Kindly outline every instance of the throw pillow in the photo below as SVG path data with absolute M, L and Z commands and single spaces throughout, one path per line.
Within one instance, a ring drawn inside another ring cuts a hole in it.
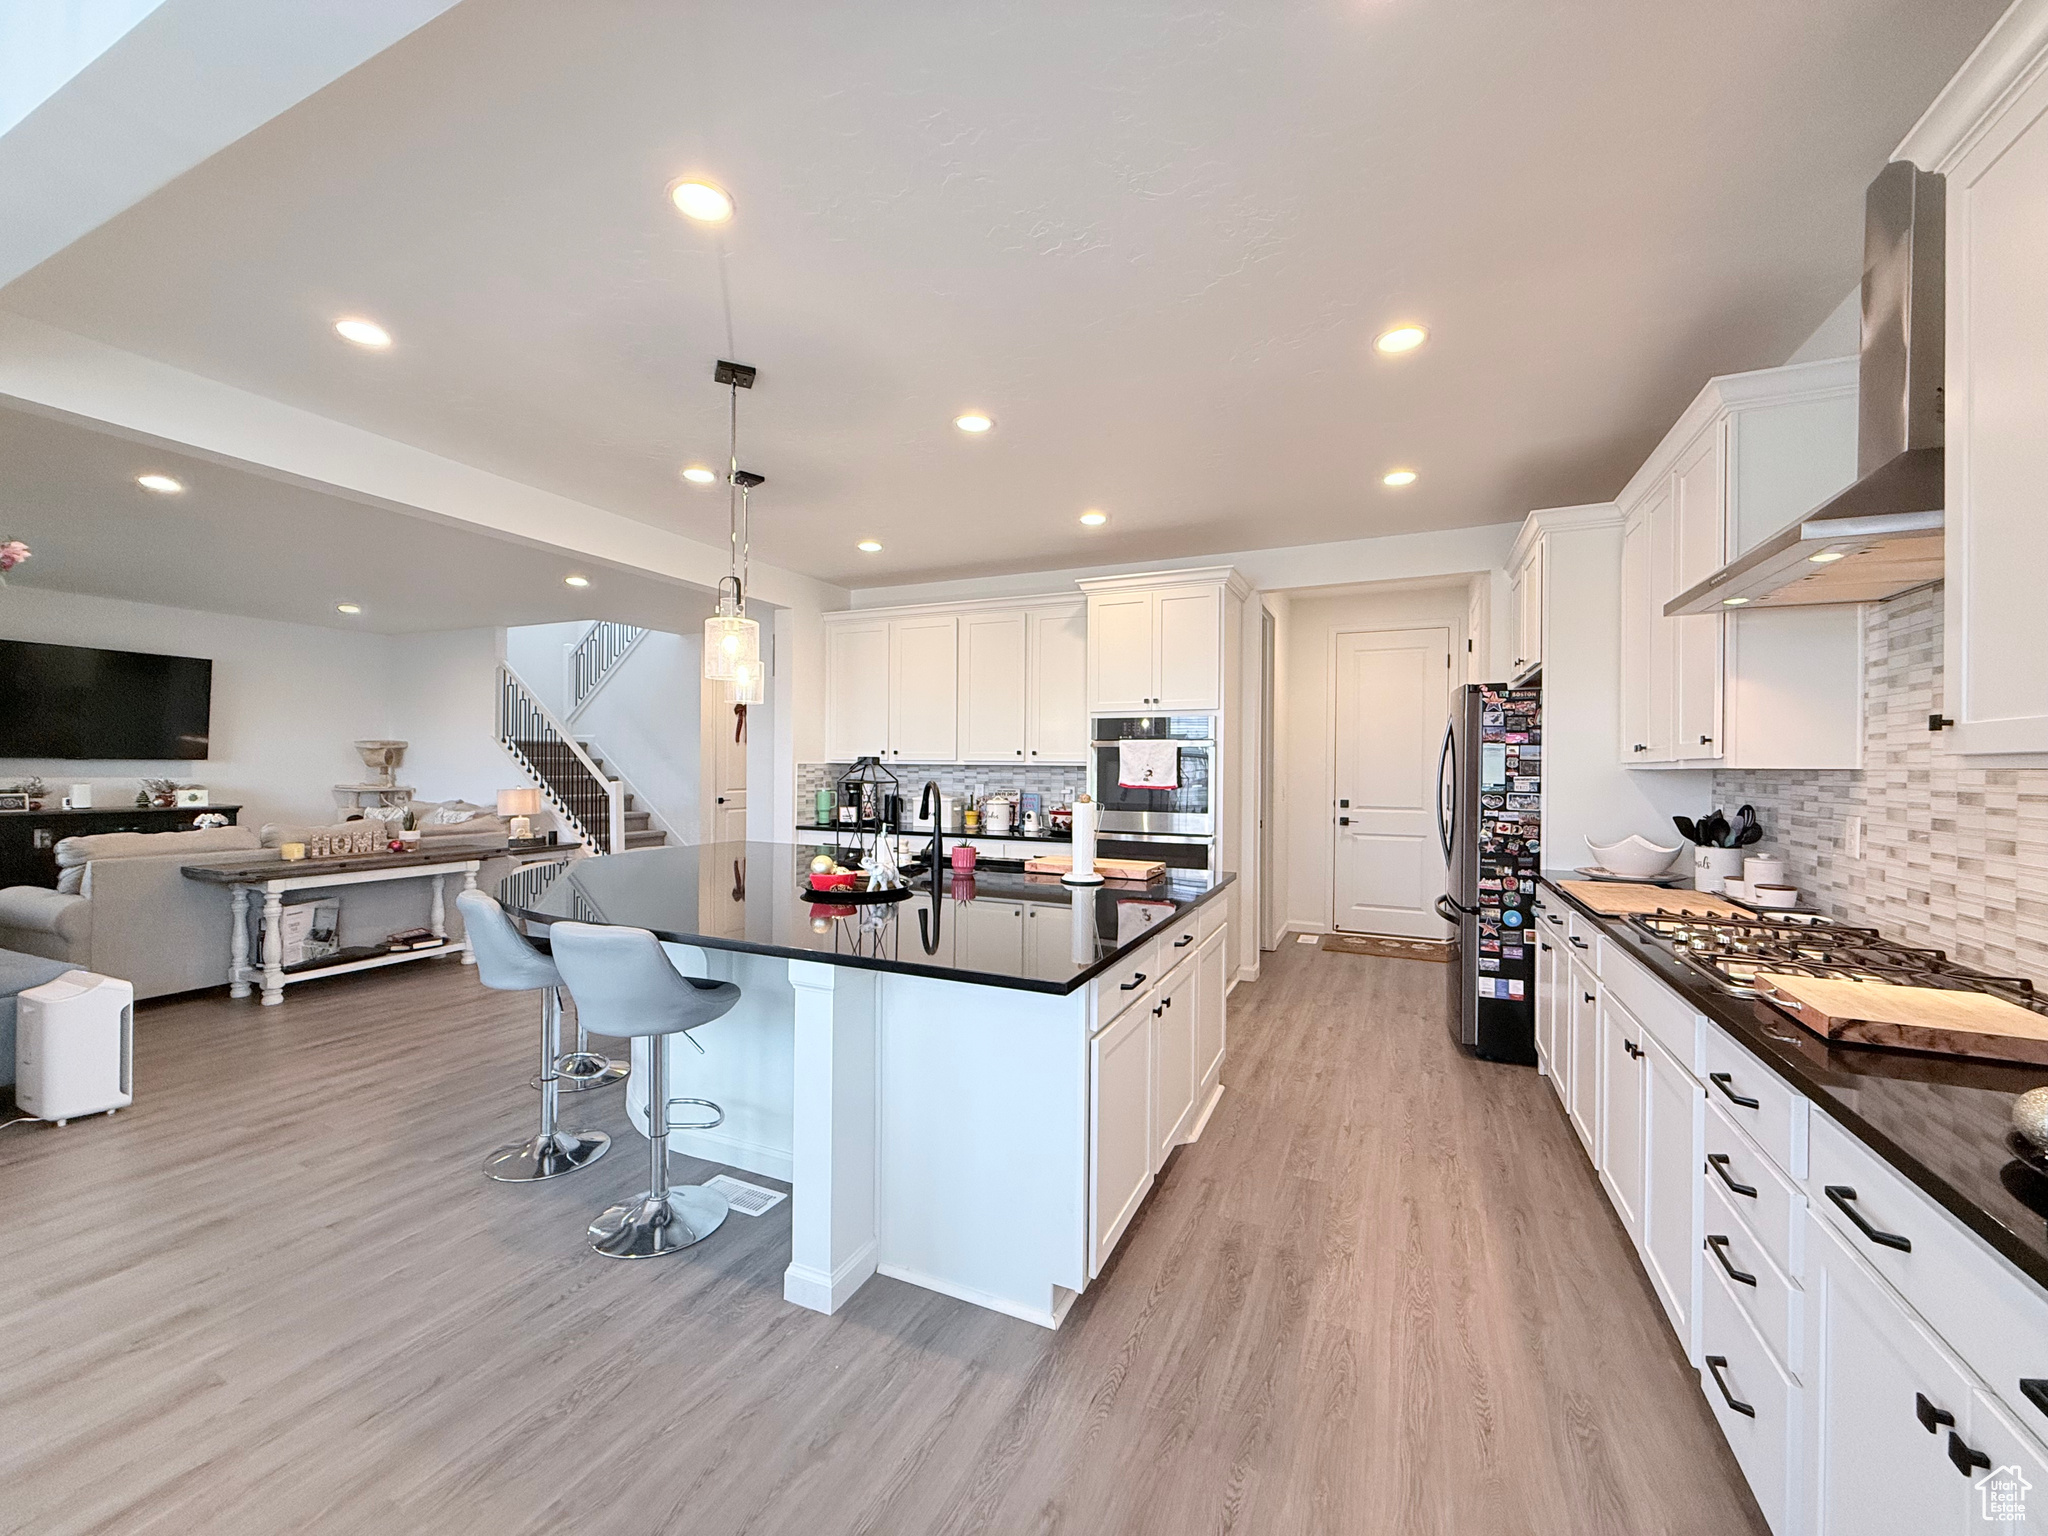
M 82 894 L 87 867 L 83 865 L 75 865 L 61 869 L 56 888 L 59 894 Z
M 478 809 L 459 809 L 452 805 L 444 805 L 433 811 L 426 820 L 429 825 L 451 825 L 470 821 L 478 815 Z

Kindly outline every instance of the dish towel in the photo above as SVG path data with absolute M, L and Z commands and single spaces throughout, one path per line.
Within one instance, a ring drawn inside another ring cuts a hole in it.
M 1178 789 L 1178 744 L 1172 741 L 1146 740 L 1126 740 L 1119 743 L 1119 786 L 1127 788 Z

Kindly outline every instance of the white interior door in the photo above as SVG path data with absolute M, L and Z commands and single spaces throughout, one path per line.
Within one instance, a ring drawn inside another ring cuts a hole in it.
M 1435 759 L 1448 716 L 1450 636 L 1446 628 L 1340 633 L 1335 636 L 1335 801 L 1333 809 L 1334 928 L 1343 931 L 1441 939 L 1444 927 L 1433 903 L 1445 890 L 1443 861 L 1434 823 Z
M 701 814 L 700 841 L 707 842 L 745 841 L 746 835 L 747 759 L 746 720 L 726 698 L 724 684 L 708 683 L 702 686 L 700 785 Z

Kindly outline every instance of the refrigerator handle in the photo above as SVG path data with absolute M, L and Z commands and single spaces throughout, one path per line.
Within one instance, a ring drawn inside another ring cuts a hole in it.
M 1456 770 L 1454 747 L 1455 719 L 1448 721 L 1439 759 L 1438 772 L 1437 818 L 1440 840 L 1447 868 L 1451 865 L 1453 853 L 1452 820 L 1455 814 Z

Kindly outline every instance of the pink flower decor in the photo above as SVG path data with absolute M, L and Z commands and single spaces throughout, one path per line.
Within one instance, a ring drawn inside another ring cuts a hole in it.
M 0 580 L 4 580 L 5 573 L 31 557 L 31 552 L 26 544 L 18 540 L 0 541 Z

